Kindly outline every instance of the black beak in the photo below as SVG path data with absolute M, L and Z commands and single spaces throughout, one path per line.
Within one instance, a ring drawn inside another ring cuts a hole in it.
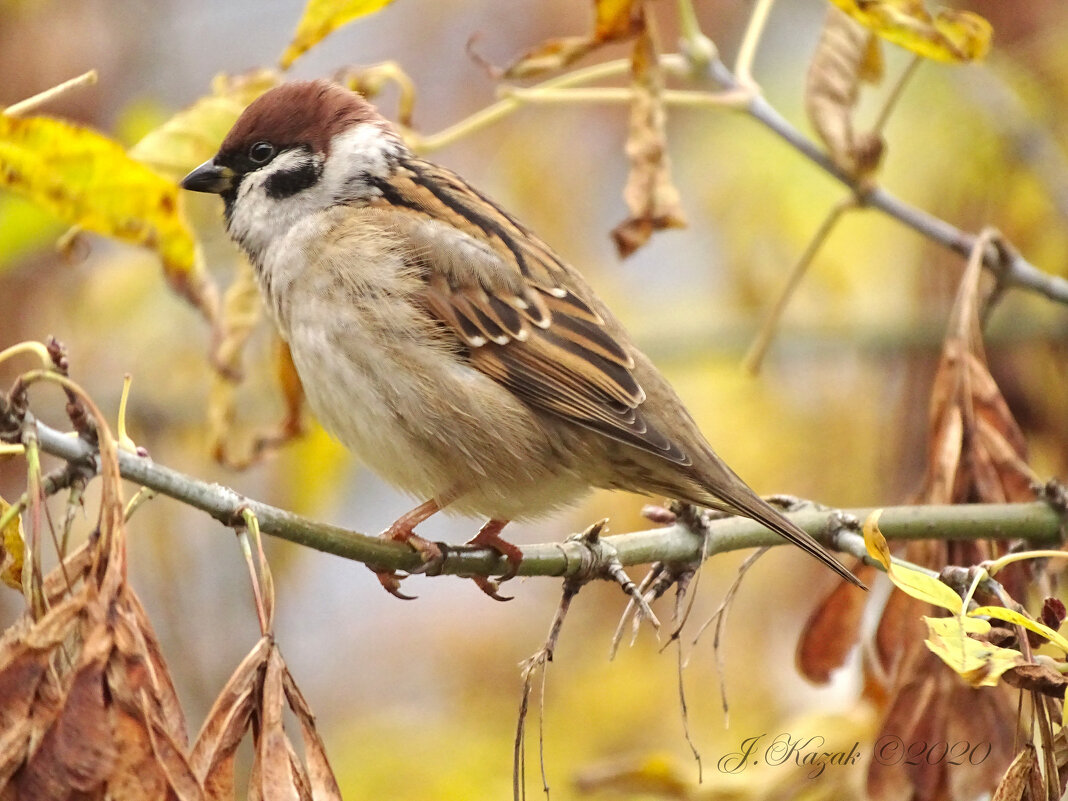
M 182 179 L 181 184 L 182 188 L 193 191 L 210 193 L 221 194 L 233 188 L 235 173 L 229 168 L 216 165 L 214 160 L 209 160 L 195 169 Z

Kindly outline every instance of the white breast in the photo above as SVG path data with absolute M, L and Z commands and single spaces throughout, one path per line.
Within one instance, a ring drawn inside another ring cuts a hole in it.
M 389 482 L 424 500 L 459 488 L 465 495 L 454 505 L 457 510 L 506 519 L 530 517 L 571 502 L 586 490 L 589 482 L 576 469 L 590 445 L 588 437 L 546 426 L 543 419 L 493 380 L 471 367 L 416 302 L 424 281 L 402 257 L 403 244 L 385 216 L 371 209 L 335 208 L 297 223 L 268 247 L 261 262 L 261 275 L 283 337 L 288 341 L 310 405 L 324 427 Z

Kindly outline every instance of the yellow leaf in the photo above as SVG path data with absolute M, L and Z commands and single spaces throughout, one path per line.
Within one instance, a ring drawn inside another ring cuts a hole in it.
M 902 565 L 892 563 L 888 545 L 878 526 L 878 522 L 882 509 L 873 512 L 863 524 L 863 531 L 866 548 L 870 556 L 885 567 L 889 578 L 897 587 L 910 596 L 959 614 L 962 608 L 962 600 L 955 592 L 937 578 Z
M 624 41 L 646 30 L 643 1 L 639 0 L 594 0 L 595 19 L 593 29 L 585 35 L 550 38 L 540 43 L 503 71 L 502 76 L 509 79 L 529 78 L 546 72 L 563 69 L 592 51 L 608 43 Z
M 261 94 L 280 83 L 281 77 L 277 71 L 262 69 L 238 76 L 219 75 L 213 82 L 212 94 L 201 98 L 146 135 L 129 151 L 129 155 L 176 181 L 202 162 L 214 156 L 226 134 L 244 109 Z
M 891 566 L 891 557 L 887 543 L 878 526 L 878 521 L 881 516 L 882 509 L 877 509 L 871 513 L 865 521 L 862 528 L 866 549 L 869 555 L 878 562 L 889 572 Z
M 982 606 L 968 612 L 969 616 L 980 617 L 990 617 L 1013 624 L 1019 625 L 1044 637 L 1063 651 L 1068 654 L 1068 640 L 1057 632 L 1041 623 L 1030 619 L 1014 610 L 997 606 Z
M 193 237 L 178 208 L 178 186 L 133 158 L 116 142 L 92 129 L 48 117 L 18 117 L 0 113 L 0 187 L 18 192 L 70 224 L 126 242 L 142 245 L 158 252 L 169 280 L 210 318 L 214 312 Z
M 308 0 L 293 37 L 280 59 L 281 69 L 288 69 L 296 59 L 336 29 L 358 18 L 378 11 L 390 4 L 393 0 Z
M 595 37 L 601 41 L 623 38 L 635 32 L 641 28 L 642 7 L 640 2 L 633 0 L 595 0 Z
M 6 523 L 0 533 L 0 581 L 15 589 L 22 590 L 22 573 L 24 560 L 25 544 L 21 523 L 21 517 L 16 514 Z M 4 499 L 0 497 L 0 516 L 4 515 L 11 507 Z
M 962 610 L 962 601 L 959 595 L 938 579 L 927 574 L 899 565 L 893 565 L 888 574 L 891 580 L 896 586 L 907 594 L 918 599 L 946 609 L 956 614 Z
M 837 6 L 863 25 L 869 28 L 879 36 L 920 56 L 937 61 L 958 63 L 982 59 L 989 50 L 993 27 L 983 17 L 970 12 L 941 9 L 932 17 L 921 0 L 830 0 Z
M 968 617 L 956 617 L 936 618 L 924 617 L 930 637 L 925 642 L 928 648 L 973 687 L 995 686 L 1000 676 L 1007 670 L 1024 662 L 1022 655 L 1016 651 L 999 647 L 971 638 L 969 634 L 985 634 L 991 628 L 988 622 Z
M 857 131 L 854 124 L 854 114 L 860 95 L 861 82 L 877 82 L 882 78 L 883 67 L 879 40 L 871 31 L 837 8 L 830 8 L 815 52 L 807 72 L 804 97 L 806 113 L 835 163 L 853 177 L 868 175 L 877 168 L 884 150 L 884 143 L 878 133 Z

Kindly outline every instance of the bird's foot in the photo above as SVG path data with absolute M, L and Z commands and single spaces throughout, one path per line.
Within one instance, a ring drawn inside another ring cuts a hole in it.
M 504 596 L 499 593 L 500 584 L 514 577 L 517 573 L 522 560 L 522 552 L 520 548 L 500 537 L 500 532 L 509 521 L 493 519 L 487 522 L 472 539 L 465 544 L 469 546 L 490 548 L 505 558 L 508 563 L 508 569 L 501 577 L 497 578 L 478 576 L 471 577 L 479 589 L 495 600 L 500 601 L 512 600 L 512 596 Z
M 439 568 L 444 560 L 444 553 L 439 545 L 415 534 L 414 527 L 440 508 L 436 501 L 431 500 L 401 517 L 380 535 L 382 538 L 407 544 L 421 556 L 422 564 L 407 572 L 410 574 L 432 572 Z M 408 595 L 400 591 L 400 583 L 406 576 L 394 571 L 371 568 L 382 585 L 393 596 L 403 600 L 414 600 L 415 596 Z

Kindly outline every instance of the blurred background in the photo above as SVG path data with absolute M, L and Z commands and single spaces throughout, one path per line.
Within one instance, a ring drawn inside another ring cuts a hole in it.
M 821 220 L 845 190 L 749 118 L 725 110 L 672 110 L 668 122 L 669 152 L 690 227 L 661 234 L 625 262 L 618 259 L 608 233 L 625 215 L 625 106 L 533 105 L 432 155 L 499 200 L 580 268 L 676 386 L 720 454 L 761 493 L 785 492 L 842 507 L 906 503 L 923 479 L 929 389 L 962 261 L 877 212 L 855 213 L 837 228 L 790 307 L 762 374 L 753 379 L 739 365 L 763 314 Z M 517 664 L 540 647 L 561 593 L 554 580 L 512 581 L 512 603 L 495 604 L 464 580 L 412 578 L 404 587 L 420 598 L 407 604 L 388 597 L 365 567 L 279 542 L 268 543 L 279 603 L 278 642 L 317 717 L 347 798 L 487 799 L 507 796 L 521 680 Z M 211 462 L 206 436 L 209 331 L 195 311 L 165 287 L 155 255 L 92 237 L 66 257 L 53 247 L 66 226 L 17 198 L 0 192 L 0 347 L 53 334 L 69 347 L 71 374 L 114 416 L 124 373 L 133 374 L 129 434 L 161 463 L 317 519 L 373 534 L 414 505 L 363 469 L 318 430 L 247 472 L 230 471 Z M 995 26 L 994 51 L 979 67 L 923 64 L 887 128 L 888 152 L 881 181 L 892 192 L 970 232 L 992 224 L 1042 270 L 1068 275 L 1068 49 L 1068 7 L 1057 0 L 1012 4 L 984 0 L 967 4 Z M 0 0 L 0 105 L 10 104 L 93 67 L 101 80 L 47 109 L 106 131 L 128 144 L 207 92 L 214 75 L 275 64 L 302 11 L 302 0 L 215 2 L 211 0 Z M 756 565 L 740 591 L 722 647 L 731 723 L 726 729 L 710 635 L 686 649 L 690 730 L 714 783 L 716 760 L 748 738 L 806 717 L 810 733 L 866 732 L 855 672 L 846 668 L 830 687 L 812 688 L 793 669 L 795 638 L 832 577 L 794 549 L 776 548 Z M 698 777 L 680 722 L 675 653 L 646 629 L 610 663 L 607 647 L 626 600 L 615 586 L 589 586 L 572 605 L 547 682 L 545 750 L 553 798 L 577 797 L 576 778 L 621 760 L 663 759 L 687 783 Z M 589 4 L 557 0 L 401 1 L 334 34 L 295 64 L 292 77 L 328 76 L 344 66 L 395 59 L 417 87 L 414 126 L 423 134 L 437 131 L 494 101 L 495 82 L 464 49 L 474 35 L 479 54 L 501 66 L 547 37 L 581 33 L 589 27 Z M 232 533 L 206 517 L 161 497 L 139 510 L 131 525 L 131 577 L 157 629 L 194 730 L 229 674 L 258 636 L 243 560 Z M 1031 293 L 1012 292 L 991 318 L 987 341 L 992 371 L 1030 440 L 1033 468 L 1042 477 L 1068 474 L 1068 314 Z M 757 57 L 755 74 L 770 102 L 804 131 L 801 88 L 827 5 L 816 0 L 779 0 Z M 517 543 L 559 540 L 606 515 L 614 533 L 648 527 L 638 512 L 647 499 L 599 492 L 575 510 L 505 532 Z M 271 333 L 262 326 L 251 344 L 238 424 L 250 432 L 280 418 L 283 406 L 270 376 Z M 730 63 L 752 4 L 718 0 L 696 3 L 702 26 Z M 222 204 L 200 197 L 186 200 L 219 283 L 232 281 L 232 254 L 216 222 Z M 705 567 L 692 619 L 700 624 L 715 610 L 744 555 L 731 553 Z M 474 534 L 480 521 L 440 518 L 420 529 L 425 537 L 461 542 Z M 11 500 L 24 490 L 22 461 L 0 462 L 0 495 Z M 673 4 L 655 4 L 666 49 L 676 36 Z M 34 405 L 50 423 L 63 425 L 61 405 L 43 390 Z M 0 621 L 8 625 L 22 607 L 16 592 L 0 593 Z M 905 67 L 907 55 L 887 47 L 890 77 Z M 396 94 L 379 98 L 387 117 L 395 114 Z M 861 107 L 875 111 L 883 86 Z M 625 45 L 602 56 L 625 57 Z

